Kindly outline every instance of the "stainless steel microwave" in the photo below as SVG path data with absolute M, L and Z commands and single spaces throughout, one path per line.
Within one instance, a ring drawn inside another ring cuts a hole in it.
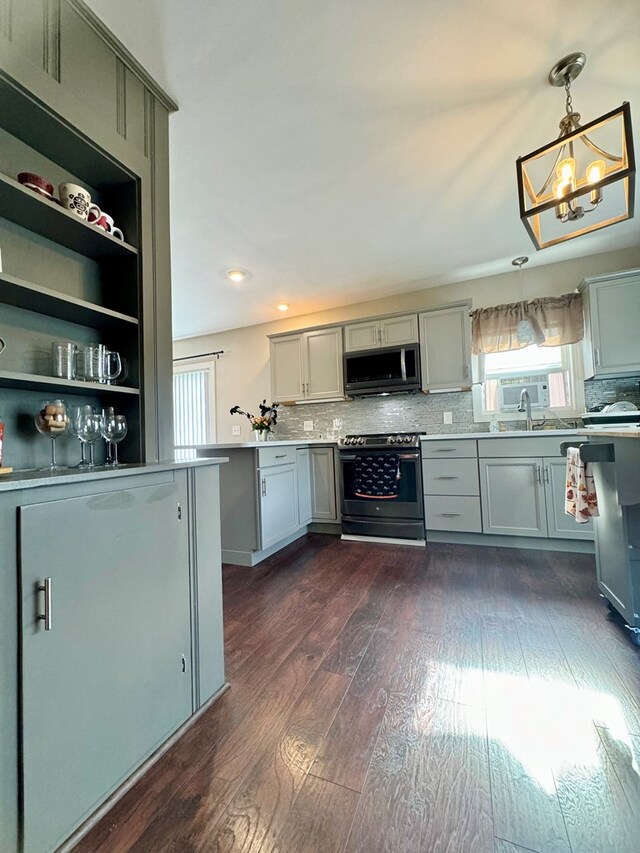
M 344 353 L 344 379 L 345 393 L 351 396 L 369 396 L 377 394 L 385 394 L 418 391 L 421 385 L 419 344 L 415 343 L 405 345 Z

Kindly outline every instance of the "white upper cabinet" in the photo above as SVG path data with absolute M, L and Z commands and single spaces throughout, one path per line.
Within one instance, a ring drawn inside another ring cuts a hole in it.
M 422 390 L 429 391 L 449 389 L 456 390 L 469 387 L 471 383 L 470 376 L 471 341 L 469 307 L 464 305 L 425 312 L 419 315 L 420 327 L 422 383 Z
M 303 365 L 305 369 L 305 399 L 312 400 L 322 400 L 343 396 L 342 332 L 340 326 L 307 332 L 303 334 Z
M 345 351 L 349 352 L 376 348 L 380 346 L 380 329 L 378 321 L 368 321 L 365 322 L 346 325 L 344 329 Z
M 419 338 L 418 329 L 418 318 L 416 314 L 384 319 L 380 321 L 381 341 L 381 347 L 417 343 Z
M 274 402 L 287 401 L 298 401 L 304 399 L 303 346 L 303 336 L 299 334 L 270 339 L 270 361 L 272 398 Z
M 586 279 L 580 286 L 584 301 L 585 319 L 585 378 L 600 377 L 617 377 L 640 374 L 640 270 L 632 270 L 628 272 Z
M 344 327 L 345 345 L 345 351 L 349 352 L 414 343 L 418 343 L 418 318 L 416 314 L 410 315 L 398 316 L 349 324 Z
M 297 334 L 270 338 L 270 359 L 272 398 L 274 402 L 298 402 L 308 400 L 320 401 L 343 397 L 342 334 L 342 327 L 330 327 Z

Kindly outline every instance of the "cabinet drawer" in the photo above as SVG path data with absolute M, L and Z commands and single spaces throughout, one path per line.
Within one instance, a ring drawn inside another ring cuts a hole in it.
M 425 525 L 427 530 L 455 531 L 466 532 L 482 532 L 480 501 L 479 497 L 463 496 L 425 496 Z
M 258 448 L 258 467 L 260 468 L 293 463 L 297 461 L 297 448 L 294 446 L 275 446 L 277 447 Z
M 441 440 L 421 441 L 422 455 L 422 459 L 440 459 L 460 457 L 477 457 L 477 443 L 475 439 L 450 440 Z
M 428 459 L 423 462 L 423 482 L 425 495 L 479 495 L 479 484 L 477 460 L 472 458 L 458 459 Z
M 491 438 L 478 440 L 478 457 L 493 458 L 554 456 L 561 456 L 560 449 L 560 443 L 571 440 L 571 436 L 555 436 L 543 437 L 529 436 L 506 438 Z

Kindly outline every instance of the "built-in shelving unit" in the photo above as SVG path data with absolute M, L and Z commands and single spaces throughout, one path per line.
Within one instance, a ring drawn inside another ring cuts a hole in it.
M 0 335 L 6 342 L 6 348 L 0 355 L 0 418 L 5 424 L 5 462 L 18 469 L 32 467 L 47 450 L 36 434 L 32 418 L 44 399 L 63 398 L 70 405 L 91 403 L 97 410 L 110 405 L 126 416 L 130 429 L 119 451 L 124 462 L 143 462 L 146 456 L 143 429 L 143 373 L 142 260 L 137 247 L 141 246 L 140 178 L 7 79 L 0 77 L 0 128 L 3 133 L 3 154 L 0 178 L 0 241 L 3 269 L 0 273 Z M 52 342 L 66 339 L 81 347 L 92 341 L 122 354 L 127 370 L 123 384 L 105 384 L 47 376 Z M 66 180 L 84 185 L 103 210 L 110 212 L 123 229 L 128 242 L 119 240 L 15 180 L 19 171 L 35 171 L 55 183 Z M 73 464 L 79 448 L 71 436 L 58 444 L 63 464 Z
M 140 323 L 136 318 L 75 297 L 69 296 L 4 273 L 0 273 L 0 302 L 78 324 L 90 326 L 97 329 L 109 329 L 121 326 L 136 326 Z
M 110 257 L 125 257 L 137 254 L 137 248 L 108 234 L 102 229 L 83 220 L 75 214 L 66 210 L 55 201 L 50 200 L 25 187 L 12 178 L 0 173 L 0 208 L 3 217 L 56 243 L 89 258 L 98 259 Z

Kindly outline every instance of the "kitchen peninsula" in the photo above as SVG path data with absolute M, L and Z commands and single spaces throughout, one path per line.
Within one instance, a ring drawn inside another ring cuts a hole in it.
M 318 440 L 275 440 L 238 443 L 203 445 L 196 448 L 198 458 L 210 458 L 223 454 L 230 462 L 221 469 L 221 504 L 222 558 L 224 562 L 244 566 L 254 566 L 311 530 L 339 533 L 339 477 L 337 467 L 336 443 Z

